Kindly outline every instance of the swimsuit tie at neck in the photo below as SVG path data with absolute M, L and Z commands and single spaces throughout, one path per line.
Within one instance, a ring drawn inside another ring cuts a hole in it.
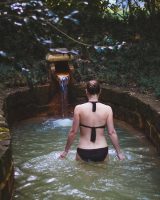
M 93 101 L 89 101 L 91 104 L 92 102 L 92 112 L 95 112 L 96 110 L 96 103 L 98 103 L 98 101 L 94 102 Z

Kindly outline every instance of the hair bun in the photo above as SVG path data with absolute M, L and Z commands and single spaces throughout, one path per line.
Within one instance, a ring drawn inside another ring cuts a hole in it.
M 100 86 L 99 82 L 95 80 L 92 80 L 88 82 L 87 85 L 87 89 L 88 93 L 92 95 L 97 94 L 101 93 L 100 92 Z

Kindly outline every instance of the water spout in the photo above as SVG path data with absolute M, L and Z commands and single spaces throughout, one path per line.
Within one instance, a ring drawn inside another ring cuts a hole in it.
M 69 74 L 57 74 L 57 76 L 59 83 L 61 91 L 61 103 L 62 113 L 62 117 L 66 116 L 65 115 L 65 110 L 67 109 L 68 101 L 68 88 L 69 78 Z
M 63 118 L 67 113 L 70 105 L 68 103 L 68 87 L 73 80 L 73 78 L 72 74 L 74 70 L 74 66 L 72 65 L 71 61 L 76 58 L 74 52 L 70 52 L 65 48 L 61 48 L 59 49 L 54 49 L 54 51 L 47 54 L 46 59 L 50 66 L 49 69 L 49 79 L 53 88 L 56 86 L 56 92 L 57 92 L 53 99 L 55 105 L 57 102 L 57 106 L 56 109 L 61 109 L 62 115 Z M 54 108 L 54 113 L 55 111 L 55 106 Z

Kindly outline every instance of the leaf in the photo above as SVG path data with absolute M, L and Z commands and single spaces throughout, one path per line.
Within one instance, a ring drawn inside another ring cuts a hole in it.
M 79 12 L 80 11 L 76 10 L 72 12 L 71 11 L 70 16 L 72 16 L 78 14 Z
M 94 46 L 95 50 L 99 53 L 103 53 L 108 49 L 104 46 L 95 46 L 97 45 Z
M 18 22 L 14 22 L 14 24 L 18 26 L 21 26 L 24 25 Z
M 0 51 L 0 57 L 7 57 L 7 53 L 3 51 Z
M 27 17 L 26 18 L 25 16 L 24 21 L 26 24 L 29 22 L 29 18 Z
M 31 16 L 32 19 L 37 20 L 37 16 L 33 15 L 34 16 Z
M 60 19 L 58 18 L 60 17 L 55 17 L 51 18 L 48 20 L 54 23 L 58 23 Z
M 65 19 L 69 20 L 73 22 L 77 25 L 81 24 L 80 23 L 78 19 L 73 18 L 73 16 L 77 14 L 78 13 L 80 12 L 77 10 L 76 10 L 72 12 L 68 15 L 64 16 L 64 20 Z
M 69 19 L 77 25 L 81 24 L 80 23 L 79 20 L 72 18 Z
M 47 10 L 46 15 L 49 17 L 57 17 L 57 15 L 53 12 L 49 10 Z

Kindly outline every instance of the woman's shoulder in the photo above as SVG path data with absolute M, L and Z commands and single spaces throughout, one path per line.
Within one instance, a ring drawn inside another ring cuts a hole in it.
M 100 105 L 107 109 L 112 109 L 111 106 L 103 103 L 100 103 Z
M 80 109 L 86 106 L 88 104 L 86 103 L 82 103 L 84 104 L 79 104 L 75 106 L 75 109 Z

